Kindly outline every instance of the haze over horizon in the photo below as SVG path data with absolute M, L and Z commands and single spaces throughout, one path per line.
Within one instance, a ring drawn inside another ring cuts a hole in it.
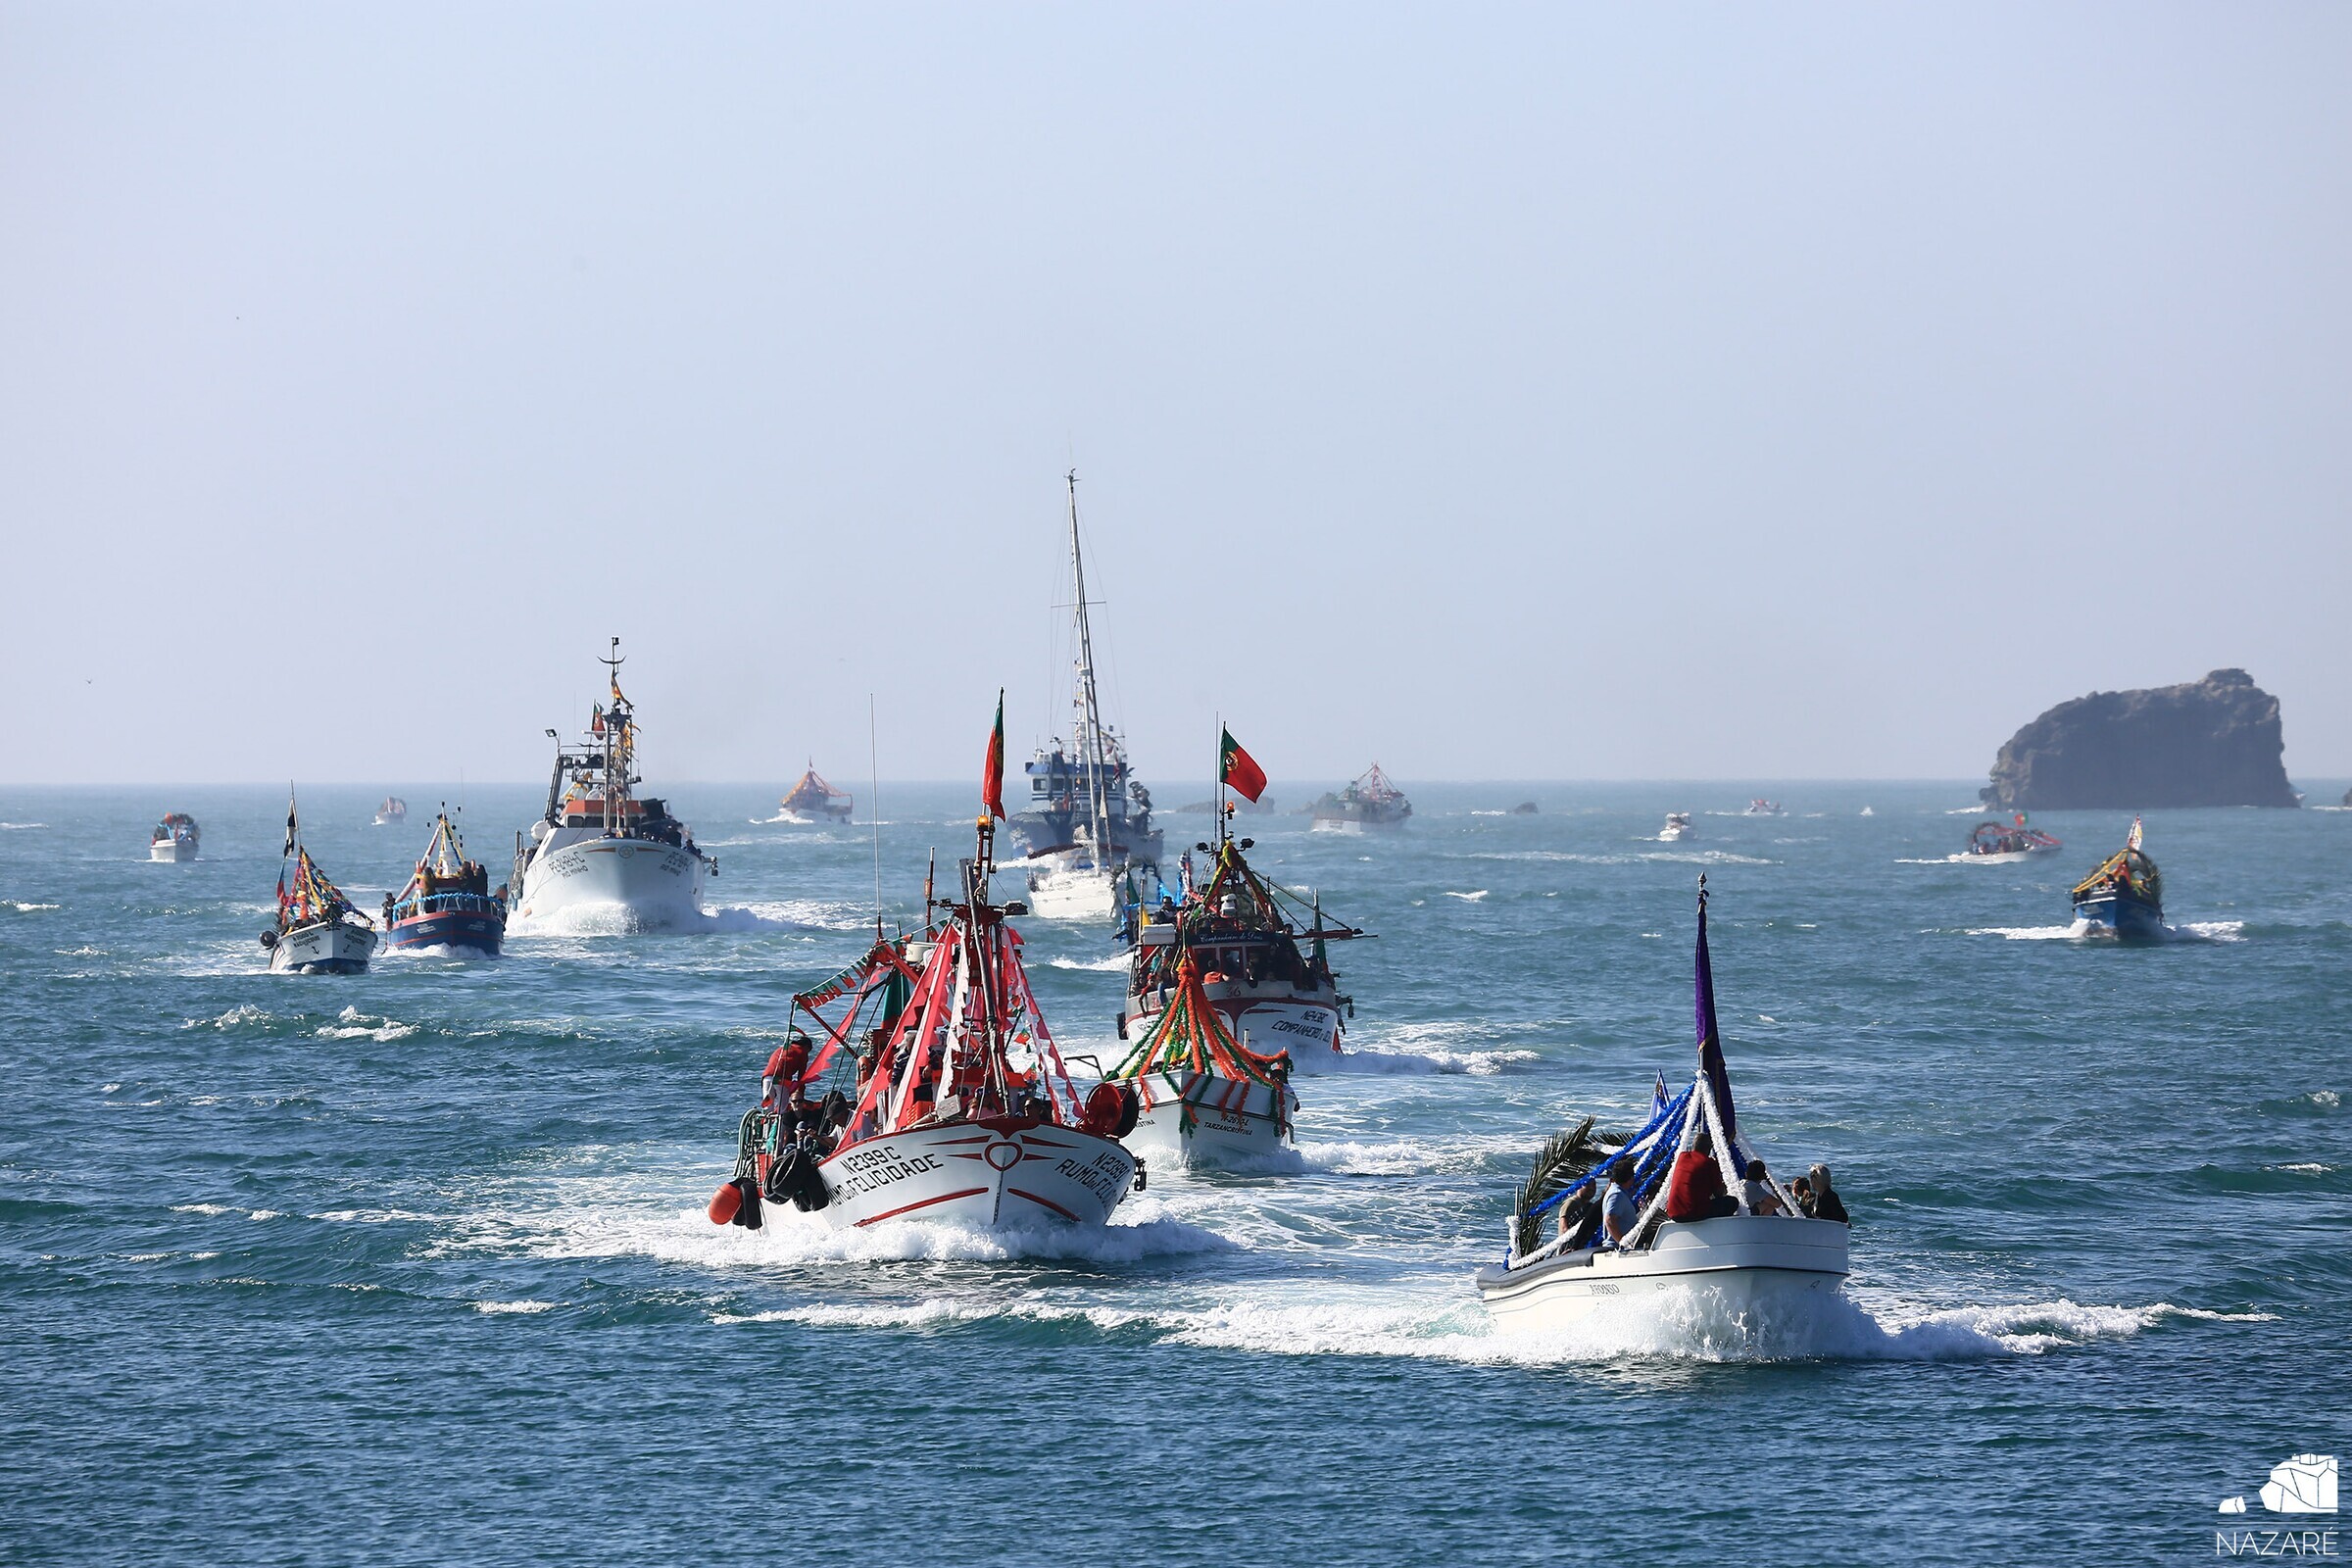
M 549 728 L 578 728 L 616 632 L 653 782 L 863 777 L 871 692 L 886 779 L 971 776 L 1002 685 L 1012 767 L 1067 721 L 1063 469 L 1078 468 L 1106 700 L 1148 783 L 1206 778 L 1218 713 L 1280 781 L 1348 778 L 1376 758 L 1404 780 L 1979 779 L 2012 730 L 2065 698 L 2242 668 L 2281 700 L 2290 777 L 2352 775 L 2342 596 L 2352 577 L 2352 300 L 2340 276 L 2352 232 L 2352 11 L 2315 7 L 2076 6 L 1912 10 L 746 9 L 39 6 L 0 3 L 0 449 L 8 554 L 6 782 L 542 780 Z

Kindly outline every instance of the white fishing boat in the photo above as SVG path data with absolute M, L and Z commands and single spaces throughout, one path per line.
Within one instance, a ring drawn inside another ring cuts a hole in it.
M 151 833 L 150 861 L 172 863 L 192 862 L 200 857 L 200 830 L 194 818 L 183 812 L 170 812 L 162 819 Z
M 1128 769 L 1120 738 L 1102 723 L 1095 668 L 1073 472 L 1069 473 L 1069 536 L 1074 588 L 1075 679 L 1073 688 L 1074 766 L 1061 775 L 1066 798 L 1059 812 L 1033 810 L 1011 819 L 1009 831 L 1029 848 L 1032 870 L 1028 880 L 1029 904 L 1040 919 L 1111 920 L 1126 904 L 1129 867 L 1156 863 L 1161 836 L 1149 828 L 1149 796 L 1139 813 L 1129 813 L 1122 791 L 1128 782 Z M 1043 782 L 1032 763 L 1032 780 Z
M 601 661 L 609 669 L 610 703 L 594 707 L 588 736 L 576 747 L 559 743 L 545 813 L 516 844 L 513 880 L 514 919 L 543 922 L 569 915 L 609 920 L 624 931 L 688 926 L 702 916 L 703 879 L 717 874 L 717 862 L 695 846 L 691 830 L 672 816 L 662 799 L 638 796 L 635 758 L 638 727 L 632 707 L 617 684 L 617 638 L 612 639 L 614 654 Z
M 407 818 L 408 808 L 404 800 L 395 796 L 388 796 L 379 806 L 374 815 L 373 826 L 404 825 Z
M 1117 1022 L 1121 1038 L 1133 1045 L 1147 1039 L 1177 993 L 1180 970 L 1187 959 L 1195 961 L 1203 998 L 1220 1013 L 1229 1035 L 1287 1054 L 1295 1071 L 1313 1072 L 1345 1054 L 1343 1014 L 1352 1009 L 1352 1000 L 1339 993 L 1326 943 L 1366 937 L 1361 929 L 1326 920 L 1319 900 L 1301 898 L 1260 876 L 1244 857 L 1255 841 L 1231 837 L 1222 820 L 1208 875 L 1196 885 L 1189 854 L 1183 861 L 1183 898 L 1149 912 L 1133 931 L 1125 1002 Z
M 357 973 L 365 970 L 379 939 L 375 927 L 317 866 L 301 844 L 296 807 L 290 797 L 286 836 L 276 897 L 277 912 L 275 924 L 260 933 L 260 942 L 269 955 L 268 967 L 271 973 Z
M 1006 921 L 1024 906 L 990 900 L 995 816 L 981 816 L 976 857 L 963 862 L 961 898 L 946 902 L 946 918 L 915 941 L 881 937 L 858 963 L 793 1001 L 793 1022 L 806 1015 L 822 1038 L 812 1055 L 806 1044 L 781 1048 L 769 1058 L 761 1102 L 740 1122 L 736 1173 L 711 1200 L 713 1222 L 759 1226 L 762 1202 L 790 1201 L 845 1230 L 914 1218 L 980 1230 L 1103 1225 L 1128 1192 L 1142 1186 L 1142 1163 L 1119 1140 L 1134 1127 L 1140 1104 L 1133 1091 L 1102 1083 L 1081 1098 L 1048 1027 L 1021 961 L 1022 939 Z M 827 1090 L 811 1109 L 795 1109 L 794 1088 Z
M 1293 1063 L 1287 1051 L 1262 1055 L 1235 1037 L 1215 1004 L 1205 995 L 1199 963 L 1187 950 L 1178 960 L 1173 994 L 1131 1054 L 1104 1075 L 1104 1080 L 1135 1092 L 1141 1108 L 1129 1143 L 1143 1150 L 1162 1152 L 1190 1168 L 1264 1169 L 1280 1156 L 1292 1136 L 1298 1100 L 1289 1083 Z
M 1696 837 L 1690 812 L 1668 812 L 1663 827 L 1657 836 L 1659 841 L 1671 843 L 1690 841 Z
M 1510 1250 L 1504 1262 L 1478 1271 L 1475 1284 L 1499 1329 L 1559 1330 L 1600 1311 L 1684 1310 L 1751 1328 L 1787 1326 L 1792 1319 L 1824 1310 L 1838 1298 L 1848 1270 L 1848 1226 L 1838 1219 L 1806 1218 L 1794 1196 L 1767 1173 L 1747 1200 L 1746 1170 L 1757 1155 L 1738 1122 L 1717 1024 L 1706 932 L 1706 892 L 1701 877 L 1695 977 L 1699 1068 L 1690 1085 L 1670 1099 L 1659 1084 L 1647 1124 L 1630 1139 L 1593 1145 L 1591 1120 L 1547 1148 L 1513 1213 Z M 1606 1223 L 1603 1178 L 1627 1195 L 1633 1217 L 1616 1237 Z M 1722 1196 L 1693 1201 L 1710 1170 L 1720 1175 Z M 1557 1235 L 1543 1243 L 1541 1225 L 1556 1216 Z
M 1763 798 L 1754 798 L 1742 814 L 1750 816 L 1785 816 L 1788 813 L 1780 803 Z

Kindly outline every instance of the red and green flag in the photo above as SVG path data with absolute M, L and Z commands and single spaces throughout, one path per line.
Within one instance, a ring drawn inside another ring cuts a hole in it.
M 1252 803 L 1257 802 L 1268 784 L 1267 775 L 1250 756 L 1232 736 L 1228 728 L 1221 730 L 1220 783 L 1234 790 Z
M 1000 819 L 1005 816 L 1003 795 L 1004 763 L 1004 694 L 1002 688 L 982 778 L 984 805 L 991 815 Z

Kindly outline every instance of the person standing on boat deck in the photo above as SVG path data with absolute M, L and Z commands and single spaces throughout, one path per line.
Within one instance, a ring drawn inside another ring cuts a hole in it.
M 1740 1206 L 1742 1212 L 1759 1216 L 1786 1214 L 1786 1207 L 1767 1178 L 1765 1162 L 1760 1158 L 1751 1158 L 1746 1165 Z
M 1710 1133 L 1701 1129 L 1692 1147 L 1677 1153 L 1668 1181 L 1665 1218 L 1682 1224 L 1738 1213 L 1738 1203 L 1726 1191 L 1721 1171 L 1715 1158 Z
M 1608 1169 L 1608 1184 L 1600 1204 L 1602 1226 L 1610 1243 L 1622 1247 L 1626 1244 L 1639 1218 L 1640 1206 L 1634 1193 L 1637 1163 L 1633 1155 L 1621 1155 Z
M 1847 1212 L 1839 1197 L 1832 1185 L 1831 1173 L 1826 1164 L 1816 1163 L 1810 1167 L 1809 1175 L 1814 1197 L 1814 1200 L 1811 1217 L 1850 1224 Z

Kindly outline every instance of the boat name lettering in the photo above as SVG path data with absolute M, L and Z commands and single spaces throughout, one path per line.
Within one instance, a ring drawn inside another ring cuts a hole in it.
M 858 1194 L 873 1191 L 912 1177 L 942 1169 L 942 1163 L 936 1155 L 922 1154 L 900 1157 L 893 1147 L 886 1145 L 881 1148 L 853 1154 L 844 1161 L 846 1177 L 832 1194 L 835 1200 L 845 1200 Z
M 1103 1153 L 1096 1156 L 1090 1164 L 1073 1157 L 1061 1159 L 1057 1168 L 1058 1173 L 1088 1190 L 1108 1206 L 1114 1205 L 1121 1188 L 1130 1177 L 1124 1160 L 1116 1154 Z

